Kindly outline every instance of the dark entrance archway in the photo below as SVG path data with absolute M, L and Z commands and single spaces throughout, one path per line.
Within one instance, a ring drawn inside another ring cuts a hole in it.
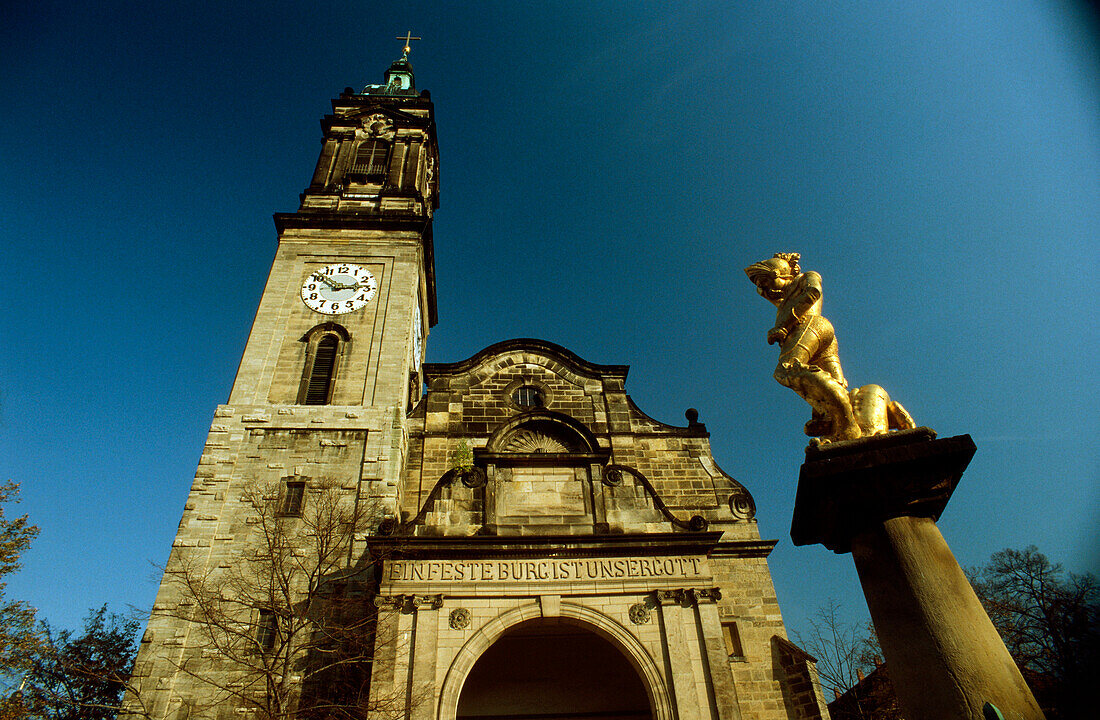
M 611 642 L 579 626 L 557 621 L 538 620 L 519 625 L 507 632 L 485 651 L 474 665 L 463 686 L 458 705 L 457 720 L 649 720 L 653 715 L 642 679 L 623 654 Z

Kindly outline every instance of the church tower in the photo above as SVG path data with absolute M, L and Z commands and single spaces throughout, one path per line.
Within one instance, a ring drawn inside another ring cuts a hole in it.
M 314 441 L 323 441 L 334 428 L 361 435 L 346 440 L 362 448 L 364 489 L 370 497 L 386 497 L 391 508 L 396 505 L 396 480 L 401 466 L 404 414 L 419 398 L 422 386 L 421 367 L 427 331 L 437 320 L 431 219 L 437 206 L 438 158 L 432 101 L 427 91 L 418 92 L 407 51 L 386 70 L 384 85 L 368 85 L 359 93 L 348 87 L 332 104 L 333 112 L 322 120 L 322 148 L 311 183 L 302 194 L 298 212 L 274 215 L 280 243 L 228 403 L 267 428 L 296 426 Z
M 234 711 L 265 714 L 264 703 L 249 703 L 270 681 L 278 643 L 296 643 L 277 606 L 295 604 L 290 594 L 316 591 L 317 578 L 309 589 L 287 588 L 285 601 L 259 587 L 293 575 L 287 568 L 272 567 L 280 543 L 293 544 L 322 504 L 337 504 L 356 519 L 352 531 L 328 541 L 352 545 L 398 507 L 407 442 L 406 413 L 421 398 L 425 339 L 436 318 L 432 220 L 438 205 L 438 151 L 430 93 L 417 90 L 407 43 L 403 54 L 386 71 L 384 84 L 345 89 L 332 103 L 332 113 L 323 117 L 320 157 L 296 212 L 275 214 L 279 243 L 227 404 L 217 408 L 138 657 L 128 708 L 132 714 L 162 718 L 190 716 L 240 718 Z M 271 553 L 251 571 L 256 586 L 238 589 L 239 598 L 218 598 L 219 588 L 241 582 L 241 559 L 254 556 L 258 528 Z M 230 619 L 240 624 L 243 648 L 230 648 L 233 633 L 214 634 L 210 628 Z M 296 697 L 293 678 L 279 676 L 290 697 Z M 336 572 L 330 558 L 313 574 Z M 356 550 L 340 547 L 345 566 Z M 226 657 L 235 657 L 243 668 L 233 672 Z M 224 605 L 203 614 L 205 605 L 216 600 Z
M 323 121 L 320 157 L 296 213 L 276 214 L 277 250 L 228 403 L 217 408 L 139 654 L 123 716 L 162 720 L 243 720 L 587 718 L 721 720 L 827 717 L 813 660 L 787 640 L 766 559 L 776 542 L 760 539 L 752 495 L 714 462 L 706 427 L 690 409 L 683 427 L 648 417 L 625 391 L 628 366 L 595 364 L 554 343 L 533 339 L 506 339 L 455 363 L 423 363 L 425 337 L 437 320 L 431 219 L 438 204 L 438 153 L 430 95 L 417 90 L 406 50 L 386 71 L 384 83 L 342 92 Z

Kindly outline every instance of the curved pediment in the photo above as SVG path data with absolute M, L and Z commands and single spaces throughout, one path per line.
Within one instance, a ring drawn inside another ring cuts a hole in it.
M 415 464 L 409 465 L 407 492 L 418 501 L 408 503 L 403 531 L 421 534 L 481 535 L 540 534 L 562 535 L 637 532 L 691 532 L 720 527 L 743 538 L 759 537 L 751 524 L 756 510 L 748 491 L 714 464 L 707 431 L 694 410 L 686 412 L 687 426 L 671 426 L 648 416 L 637 407 L 624 389 L 628 366 L 593 364 L 564 348 L 544 340 L 522 338 L 496 343 L 459 362 L 423 365 L 429 390 L 409 418 Z M 456 448 L 464 448 L 463 464 L 455 465 Z M 462 483 L 453 482 L 457 468 L 461 468 Z M 433 489 L 425 479 L 439 478 Z
M 465 360 L 454 363 L 426 363 L 424 367 L 426 381 L 430 384 L 433 379 L 462 375 L 470 376 L 471 384 L 475 384 L 507 367 L 522 363 L 540 365 L 554 371 L 579 385 L 586 379 L 609 378 L 625 381 L 629 368 L 625 365 L 601 365 L 587 361 L 563 347 L 548 341 L 529 338 L 518 338 L 497 343 L 482 350 Z

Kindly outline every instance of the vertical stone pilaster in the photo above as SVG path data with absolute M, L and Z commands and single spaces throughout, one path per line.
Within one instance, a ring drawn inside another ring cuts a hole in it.
M 402 717 L 409 718 L 411 711 L 412 681 L 411 672 L 414 622 L 416 617 L 411 613 L 403 610 L 397 614 L 397 625 L 394 671 L 394 684 L 393 691 L 394 708 L 399 707 L 405 708 Z
M 601 464 L 591 464 L 588 469 L 588 486 L 593 505 L 592 509 L 594 524 L 598 532 L 607 532 L 609 527 L 607 517 L 607 501 L 605 495 Z
M 708 711 L 710 704 L 705 692 L 700 694 L 696 678 L 696 670 L 700 659 L 693 656 L 690 637 L 696 635 L 694 612 L 690 605 L 694 598 L 688 590 L 660 590 L 656 592 L 659 614 L 672 677 L 671 682 L 679 720 L 707 720 L 714 715 Z
M 376 635 L 376 651 L 372 662 L 371 677 L 371 698 L 380 706 L 370 715 L 370 720 L 381 720 L 392 715 L 392 708 L 404 705 L 403 683 L 398 680 L 398 657 L 401 651 L 399 640 L 401 630 L 400 613 L 391 605 L 379 606 Z
M 435 715 L 438 690 L 436 682 L 437 645 L 439 629 L 439 607 L 441 603 L 433 599 L 418 604 L 414 612 L 414 639 L 411 651 L 411 682 L 410 705 L 408 716 L 412 720 L 431 720 Z
M 498 476 L 497 469 L 495 464 L 489 464 L 486 470 L 487 483 L 481 488 L 483 494 L 482 511 L 482 522 L 484 527 L 489 530 L 495 532 L 497 524 L 496 491 Z
M 378 637 L 380 652 L 374 663 L 371 685 L 371 697 L 377 704 L 376 717 L 400 715 L 408 720 L 430 720 L 434 717 L 438 691 L 436 684 L 436 668 L 439 625 L 438 611 L 442 604 L 442 595 L 395 595 L 375 598 L 379 608 L 379 632 Z
M 720 591 L 716 588 L 709 591 L 697 591 L 696 611 L 701 647 L 711 683 L 719 720 L 741 720 L 741 716 L 736 689 L 726 650 L 716 602 L 722 597 Z

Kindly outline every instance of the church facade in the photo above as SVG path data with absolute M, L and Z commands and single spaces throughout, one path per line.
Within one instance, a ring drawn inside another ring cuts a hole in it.
M 685 427 L 666 425 L 647 416 L 626 393 L 627 366 L 594 364 L 553 343 L 526 338 L 500 342 L 454 364 L 423 363 L 426 339 L 437 318 L 431 217 L 438 206 L 439 158 L 430 95 L 417 91 L 406 51 L 387 71 L 385 84 L 342 92 L 323 121 L 320 159 L 297 212 L 275 215 L 279 246 L 229 400 L 217 408 L 137 661 L 125 714 L 155 718 L 398 717 L 426 720 L 465 718 L 725 720 L 827 717 L 812 659 L 787 640 L 766 560 L 775 542 L 760 539 L 750 492 L 715 464 L 705 427 L 690 410 Z

